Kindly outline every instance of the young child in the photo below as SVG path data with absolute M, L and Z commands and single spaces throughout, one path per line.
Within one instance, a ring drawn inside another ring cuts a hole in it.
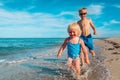
M 68 64 L 67 64 L 69 69 L 70 69 L 74 68 L 76 72 L 77 75 L 80 75 L 80 57 L 79 59 L 81 48 L 83 52 L 85 57 L 86 57 L 86 63 L 89 64 L 90 64 L 88 56 L 87 50 L 84 43 L 82 39 L 79 38 L 80 34 L 81 36 L 81 31 L 79 25 L 77 23 L 73 23 L 68 26 L 68 31 L 69 37 L 66 38 L 64 42 L 61 46 L 58 52 L 57 57 L 59 58 L 61 55 L 66 46 L 67 46 L 68 58 Z
M 78 23 L 82 31 L 82 33 L 80 37 L 81 38 L 82 38 L 86 46 L 88 47 L 89 51 L 92 55 L 93 56 L 95 56 L 95 54 L 94 50 L 92 37 L 90 32 L 90 28 L 91 26 L 94 32 L 94 36 L 95 35 L 97 34 L 96 29 L 94 25 L 95 24 L 93 24 L 91 19 L 86 18 L 87 12 L 87 8 L 83 8 L 79 10 L 79 15 L 81 18 L 82 19 L 78 21 Z

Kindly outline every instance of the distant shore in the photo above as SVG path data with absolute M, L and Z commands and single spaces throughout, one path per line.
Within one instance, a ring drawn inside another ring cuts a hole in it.
M 101 46 L 102 48 L 100 52 L 100 55 L 105 57 L 105 60 L 104 58 L 102 62 L 103 64 L 104 65 L 109 69 L 110 73 L 110 80 L 119 80 L 120 78 L 120 38 L 108 38 L 110 39 L 106 39 L 96 40 L 95 42 L 95 46 Z

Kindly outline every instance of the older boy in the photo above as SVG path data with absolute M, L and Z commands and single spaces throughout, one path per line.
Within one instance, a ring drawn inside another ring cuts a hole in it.
M 87 8 L 83 8 L 79 10 L 79 15 L 81 18 L 82 19 L 78 21 L 78 23 L 82 31 L 82 35 L 80 36 L 83 40 L 86 46 L 88 47 L 89 51 L 92 55 L 93 56 L 95 56 L 95 54 L 94 50 L 92 37 L 90 32 L 90 28 L 91 26 L 94 32 L 94 36 L 95 35 L 97 34 L 96 29 L 94 25 L 95 24 L 93 24 L 91 19 L 86 18 L 87 12 Z

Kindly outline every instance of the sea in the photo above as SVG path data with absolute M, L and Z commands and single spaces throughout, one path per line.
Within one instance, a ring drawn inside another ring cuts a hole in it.
M 72 73 L 71 71 L 67 69 L 67 53 L 66 48 L 64 51 L 61 57 L 58 59 L 56 56 L 59 49 L 64 40 L 64 38 L 0 38 L 0 80 L 109 80 L 109 71 L 103 64 L 102 66 L 102 61 L 104 58 L 104 56 L 100 56 L 99 54 L 101 47 L 97 46 L 95 46 L 96 57 L 91 57 L 89 54 L 91 63 L 92 64 L 88 65 L 81 66 L 81 69 L 82 75 L 77 79 L 74 71 L 74 69 Z M 99 39 L 94 39 L 94 41 L 97 40 Z

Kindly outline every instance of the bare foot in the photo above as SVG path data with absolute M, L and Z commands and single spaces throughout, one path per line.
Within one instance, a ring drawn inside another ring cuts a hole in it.
M 88 64 L 90 64 L 90 61 L 86 59 L 85 62 Z
M 95 53 L 91 53 L 93 58 L 94 56 L 95 58 Z
M 94 50 L 91 50 L 89 51 L 94 58 L 95 54 Z

